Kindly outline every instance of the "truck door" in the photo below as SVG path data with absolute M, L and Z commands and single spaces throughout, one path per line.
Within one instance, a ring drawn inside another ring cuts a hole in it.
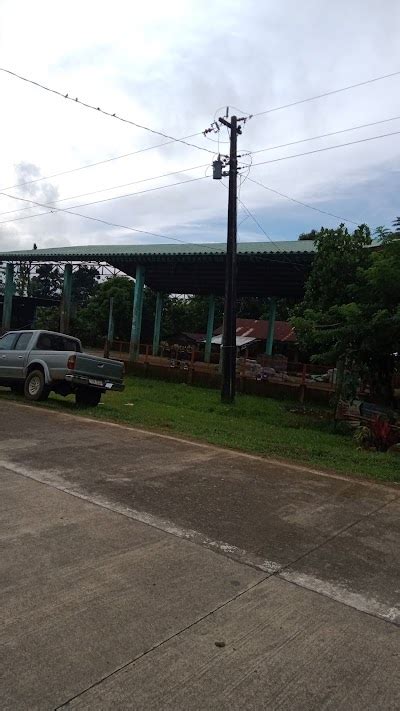
M 16 341 L 12 350 L 9 351 L 8 360 L 10 372 L 10 377 L 16 380 L 23 380 L 25 377 L 25 365 L 28 346 L 32 338 L 32 332 L 21 332 L 18 336 Z
M 12 372 L 11 368 L 10 355 L 13 351 L 13 347 L 16 340 L 20 333 L 12 332 L 5 334 L 0 340 L 0 381 L 4 379 L 8 379 L 12 378 Z

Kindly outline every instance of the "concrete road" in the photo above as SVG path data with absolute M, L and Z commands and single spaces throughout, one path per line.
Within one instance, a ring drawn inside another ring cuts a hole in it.
M 396 709 L 400 707 L 400 664 L 399 489 L 322 473 L 172 438 L 86 420 L 0 400 L 0 676 L 0 709 L 70 709 Z

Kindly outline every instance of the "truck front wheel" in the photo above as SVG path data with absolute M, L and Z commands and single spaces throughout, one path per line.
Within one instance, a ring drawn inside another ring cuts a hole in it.
M 81 407 L 94 407 L 98 405 L 101 399 L 101 391 L 89 388 L 79 388 L 77 391 L 75 396 L 76 404 Z
M 46 384 L 44 374 L 41 370 L 33 370 L 28 375 L 24 384 L 24 394 L 27 399 L 33 401 L 42 401 L 47 399 L 51 390 Z

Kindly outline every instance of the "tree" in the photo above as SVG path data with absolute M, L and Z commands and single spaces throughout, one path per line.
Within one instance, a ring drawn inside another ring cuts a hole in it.
M 238 318 L 259 319 L 268 319 L 269 309 L 268 300 L 267 298 L 249 297 L 241 297 L 237 303 L 237 314 Z
M 32 262 L 26 262 L 22 261 L 17 264 L 14 279 L 15 291 L 16 295 L 21 296 L 30 296 L 30 291 Z
M 110 297 L 113 297 L 114 337 L 121 340 L 129 340 L 132 320 L 132 303 L 134 282 L 129 277 L 112 277 L 101 283 L 97 283 L 88 299 L 87 305 L 82 308 L 78 308 L 72 324 L 74 331 L 84 343 L 92 345 L 99 343 L 107 333 L 108 325 Z
M 85 265 L 79 265 L 78 269 L 73 273 L 72 282 L 72 299 L 76 304 L 84 305 L 88 302 L 89 298 L 94 292 L 100 276 L 98 269 L 97 268 Z
M 312 354 L 314 360 L 331 364 L 339 361 L 367 376 L 375 397 L 387 403 L 392 398 L 392 380 L 396 362 L 394 354 L 400 350 L 400 240 L 388 240 L 376 250 L 368 249 L 371 242 L 369 228 L 362 224 L 352 235 L 342 224 L 337 230 L 322 229 L 316 239 L 317 253 L 306 287 L 304 300 L 293 312 L 292 320 L 302 347 Z
M 389 228 L 386 227 L 382 225 L 377 227 L 376 227 L 374 231 L 374 236 L 375 238 L 381 240 L 379 241 L 384 241 L 388 239 L 391 235 L 392 234 Z
M 30 285 L 30 294 L 33 296 L 45 298 L 52 298 L 61 296 L 62 284 L 62 276 L 58 267 L 50 263 L 46 263 L 37 267 L 35 276 L 31 278 Z
M 299 241 L 310 241 L 308 240 L 314 241 L 318 235 L 320 233 L 314 229 L 307 233 L 301 233 L 298 238 Z
M 315 308 L 328 309 L 337 304 L 345 304 L 351 302 L 355 296 L 357 288 L 357 270 L 366 266 L 369 260 L 369 251 L 365 249 L 371 242 L 370 229 L 365 225 L 361 225 L 351 234 L 343 224 L 336 229 L 330 229 L 322 228 L 314 240 L 317 251 L 310 276 L 307 282 L 303 304 L 307 308 Z

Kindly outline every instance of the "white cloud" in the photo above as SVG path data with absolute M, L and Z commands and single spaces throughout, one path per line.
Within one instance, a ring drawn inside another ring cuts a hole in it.
M 255 1 L 198 3 L 194 0 L 144 3 L 117 0 L 113 3 L 71 0 L 63 12 L 50 0 L 37 3 L 0 1 L 1 65 L 60 90 L 177 137 L 203 130 L 213 120 L 216 109 L 225 103 L 253 113 L 398 69 L 400 8 L 396 0 L 324 3 L 314 0 L 259 3 Z M 37 171 L 44 176 L 161 142 L 161 138 L 88 110 L 0 72 L 3 137 L 1 187 L 11 186 Z M 389 222 L 398 211 L 393 189 L 390 200 L 382 191 L 398 177 L 393 168 L 399 156 L 400 137 L 396 136 L 310 156 L 254 167 L 251 176 L 271 187 L 332 212 L 345 203 L 345 215 L 376 223 Z M 190 240 L 225 239 L 226 192 L 211 179 L 199 182 L 80 209 L 84 213 L 108 221 Z M 239 143 L 241 151 L 282 143 L 396 115 L 400 76 L 254 119 L 247 123 Z M 7 192 L 43 203 L 209 162 L 212 155 L 176 144 Z M 0 224 L 0 246 L 4 248 L 71 244 L 151 240 L 141 235 L 60 213 Z M 299 229 L 294 228 L 293 239 L 301 229 L 301 215 L 308 212 L 247 182 L 243 185 L 242 198 L 251 209 L 262 212 L 266 231 L 270 229 L 265 214 L 272 215 L 276 238 L 280 236 L 279 222 L 299 215 Z M 254 156 L 256 162 L 400 129 L 398 121 L 392 123 Z M 178 176 L 95 195 L 93 200 L 177 181 Z M 0 197 L 0 214 L 27 205 Z M 218 147 L 200 136 L 192 140 L 213 150 Z M 365 214 L 357 215 L 363 190 L 371 193 L 362 206 Z M 204 168 L 187 174 L 187 178 L 204 175 Z M 92 199 L 59 203 L 62 208 Z M 28 212 L 0 216 L 1 222 Z

